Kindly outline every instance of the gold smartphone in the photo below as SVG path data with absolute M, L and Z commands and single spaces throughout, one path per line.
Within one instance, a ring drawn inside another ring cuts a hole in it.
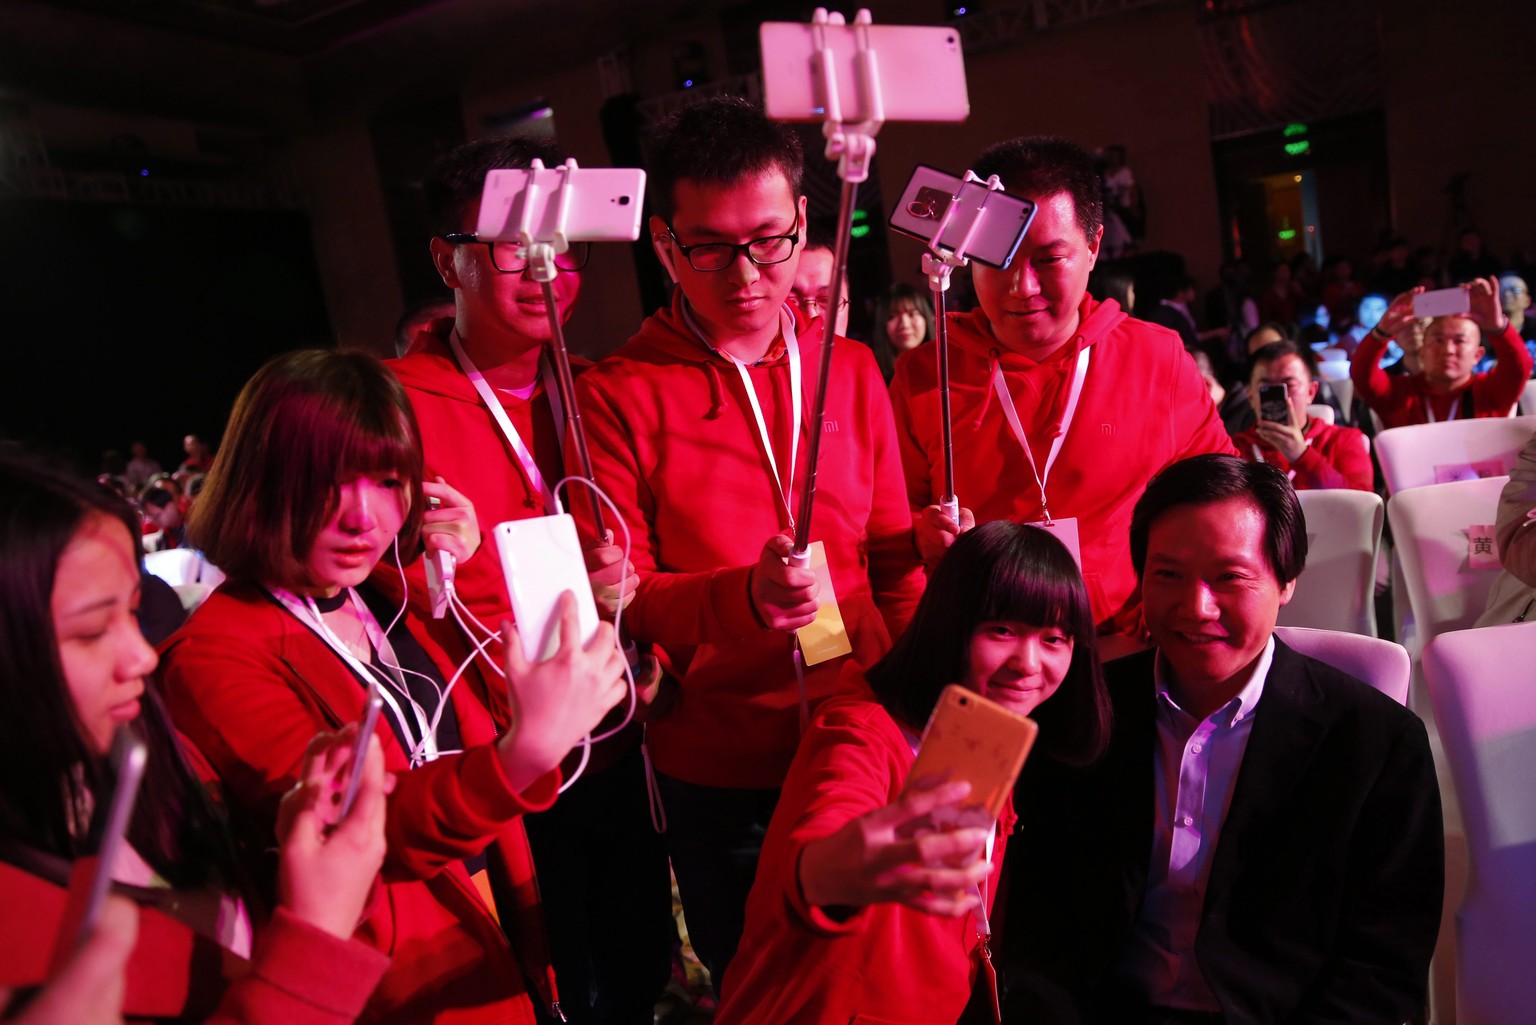
M 967 781 L 972 785 L 965 807 L 981 806 L 994 818 L 999 815 L 1036 738 L 1039 729 L 1035 721 L 1011 711 L 967 688 L 952 684 L 944 689 L 925 729 L 907 783 L 930 776 Z

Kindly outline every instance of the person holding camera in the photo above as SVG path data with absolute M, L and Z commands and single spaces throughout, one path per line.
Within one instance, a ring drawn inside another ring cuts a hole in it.
M 1316 397 L 1320 386 L 1296 343 L 1284 339 L 1261 347 L 1252 357 L 1248 395 L 1257 418 L 1254 424 L 1233 439 L 1242 458 L 1274 465 L 1287 474 L 1295 490 L 1338 488 L 1372 491 L 1374 482 L 1368 439 L 1355 428 L 1334 425 L 1309 415 L 1309 407 Z

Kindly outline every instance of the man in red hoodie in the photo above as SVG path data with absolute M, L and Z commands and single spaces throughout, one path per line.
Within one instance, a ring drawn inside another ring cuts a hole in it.
M 454 296 L 453 318 L 430 321 L 411 338 L 407 356 L 387 363 L 406 388 L 421 430 L 428 478 L 441 474 L 473 501 L 483 538 L 500 522 L 544 515 L 553 510 L 550 489 L 566 475 L 562 451 L 564 426 L 547 346 L 552 336 L 542 286 L 524 273 L 527 261 L 515 243 L 484 243 L 474 237 L 484 179 L 492 168 L 526 168 L 536 156 L 549 166 L 562 164 L 564 155 L 548 144 L 513 137 L 472 141 L 441 158 L 428 174 L 423 187 L 436 232 L 429 246 L 436 268 Z M 674 932 L 665 850 L 651 823 L 637 728 L 595 748 L 585 771 L 550 810 L 525 818 L 549 928 L 552 959 L 570 1021 L 610 1024 L 649 1022 L 668 977 Z M 493 631 L 513 616 L 496 546 L 485 544 L 456 570 L 456 592 L 475 617 Z M 587 551 L 591 583 L 600 605 L 611 612 L 636 583 L 619 546 L 608 544 Z M 503 661 L 498 640 L 460 683 L 476 688 L 504 730 L 511 714 L 490 664 Z M 553 293 L 563 321 L 574 309 L 587 243 L 577 243 L 558 257 Z M 469 654 L 452 617 L 436 621 L 435 632 L 458 659 Z M 415 560 L 405 569 L 412 603 L 428 603 L 423 560 Z M 390 566 L 376 574 L 376 583 L 398 589 L 400 577 Z M 585 503 L 585 495 L 572 490 L 571 504 Z
M 1330 489 L 1373 490 L 1374 480 L 1368 439 L 1358 429 L 1329 423 L 1309 415 L 1309 407 L 1318 394 L 1319 383 L 1297 344 L 1283 339 L 1260 347 L 1252 356 L 1248 395 L 1256 416 L 1254 425 L 1236 435 L 1233 440 L 1243 458 L 1270 463 L 1286 473 L 1295 490 Z M 1284 420 L 1266 416 L 1262 388 L 1279 387 L 1284 394 Z
M 795 134 L 743 100 L 721 97 L 684 109 L 657 126 L 649 169 L 650 233 L 658 256 L 678 284 L 671 306 L 646 319 L 637 335 L 577 381 L 598 481 L 613 498 L 630 529 L 640 585 L 623 623 L 636 639 L 657 644 L 678 684 L 673 706 L 646 726 L 668 824 L 667 842 L 694 946 L 717 986 L 738 941 L 761 841 L 809 711 L 837 689 L 844 658 L 799 667 L 795 635 L 834 595 L 818 588 L 813 570 L 786 566 L 813 430 L 822 432 L 812 539 L 824 544 L 831 585 L 856 660 L 866 666 L 884 653 L 911 615 L 922 587 L 888 397 L 869 348 L 840 339 L 833 349 L 824 423 L 808 423 L 822 350 L 822 324 L 788 303 L 805 226 L 801 147 Z
M 1009 193 L 1035 201 L 1038 212 L 1008 271 L 973 263 L 971 268 L 980 309 L 948 318 L 955 483 L 961 507 L 958 525 L 939 509 L 945 474 L 935 356 L 921 347 L 901 357 L 891 387 L 908 495 L 924 562 L 933 566 L 961 529 L 1002 518 L 1047 525 L 1077 553 L 1100 630 L 1137 628 L 1136 580 L 1127 543 L 1131 511 L 1148 480 L 1169 463 L 1205 452 L 1234 453 L 1199 371 L 1171 330 L 1128 318 L 1112 299 L 1101 303 L 1087 294 L 1087 278 L 1098 257 L 1103 228 L 1102 198 L 1090 155 L 1073 142 L 1053 137 L 1028 137 L 995 144 L 972 165 L 980 176 L 997 175 Z

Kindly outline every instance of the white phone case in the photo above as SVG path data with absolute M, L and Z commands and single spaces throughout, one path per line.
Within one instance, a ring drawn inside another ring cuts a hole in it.
M 574 193 L 566 211 L 566 238 L 571 241 L 631 241 L 639 237 L 646 172 L 630 168 L 577 168 L 572 175 Z M 531 178 L 537 187 L 530 227 L 535 239 L 553 239 L 558 206 L 556 199 L 566 173 L 562 168 L 550 168 L 535 172 L 519 169 L 494 169 L 487 174 L 477 223 L 477 236 L 484 241 L 517 240 L 519 197 L 525 192 Z
M 958 31 L 950 27 L 889 25 L 813 27 L 810 23 L 766 22 L 760 28 L 765 105 L 769 117 L 783 121 L 820 121 L 826 116 L 822 103 L 821 66 L 815 47 L 816 32 L 824 31 L 829 42 L 843 122 L 854 122 L 869 119 L 855 64 L 858 31 L 868 31 L 875 57 L 885 121 L 958 122 L 969 116 L 969 105 L 961 41 Z
M 1467 291 L 1459 286 L 1420 293 L 1413 297 L 1413 309 L 1415 318 L 1462 315 L 1469 311 L 1469 297 Z
M 929 243 L 951 202 L 958 206 L 944 230 L 939 246 L 953 253 L 970 232 L 972 224 L 981 219 L 962 256 L 999 268 L 1007 268 L 1035 216 L 1036 205 L 1028 199 L 988 190 L 984 183 L 968 182 L 947 172 L 924 165 L 917 165 L 888 221 L 895 230 Z
M 558 600 L 566 590 L 575 593 L 581 644 L 589 641 L 597 630 L 599 619 L 572 517 L 568 513 L 500 523 L 492 531 L 499 552 L 524 655 L 530 661 L 541 661 L 551 656 L 559 646 L 559 620 L 556 612 Z

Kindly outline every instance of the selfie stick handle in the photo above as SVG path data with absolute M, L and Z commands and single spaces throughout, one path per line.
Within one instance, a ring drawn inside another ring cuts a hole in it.
M 964 236 L 953 251 L 943 248 L 939 242 L 959 205 L 960 193 L 951 198 L 929 241 L 929 252 L 922 256 L 922 270 L 929 279 L 937 325 L 935 342 L 938 372 L 944 469 L 944 494 L 938 504 L 942 512 L 958 526 L 960 505 L 955 488 L 953 464 L 953 447 L 946 300 L 952 269 L 968 264 L 965 254 L 985 215 L 986 201 L 982 203 Z M 994 174 L 984 181 L 967 169 L 961 189 L 972 183 L 984 184 L 990 194 L 1004 187 Z
M 573 377 L 559 309 L 554 295 L 553 282 L 559 270 L 555 263 L 555 256 L 570 249 L 565 227 L 572 193 L 572 174 L 578 168 L 575 159 L 568 159 L 562 166 L 564 174 L 556 196 L 553 240 L 536 239 L 531 222 L 537 190 L 536 173 L 530 173 L 528 185 L 519 198 L 521 205 L 516 212 L 517 236 L 527 255 L 529 276 L 541 285 L 551 331 L 551 349 L 554 359 L 559 397 L 564 408 L 568 434 L 573 439 L 582 476 L 595 483 L 593 467 L 574 389 Z M 599 539 L 608 536 L 601 503 L 594 489 L 588 489 L 595 529 Z M 536 157 L 530 164 L 530 172 L 544 170 L 543 162 Z
M 837 159 L 842 185 L 829 300 L 823 320 L 824 329 L 817 386 L 814 398 L 806 479 L 796 520 L 791 565 L 807 566 L 817 473 L 835 333 L 835 318 L 829 313 L 840 308 L 859 184 L 866 180 L 875 151 L 875 136 L 883 122 L 883 102 L 879 86 L 878 61 L 867 31 L 872 22 L 868 9 L 861 9 L 855 17 L 858 47 L 855 62 L 864 119 L 854 124 L 844 123 L 842 99 L 839 95 L 832 51 L 826 39 L 826 27 L 844 25 L 842 15 L 817 8 L 812 23 L 823 94 L 825 153 L 828 159 Z

